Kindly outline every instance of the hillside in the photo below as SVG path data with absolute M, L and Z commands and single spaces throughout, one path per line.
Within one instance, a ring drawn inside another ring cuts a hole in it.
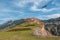
M 51 35 L 45 28 L 44 24 L 40 19 L 34 18 L 28 18 L 19 20 L 13 22 L 11 21 L 5 24 L 10 24 L 8 25 L 7 26 L 7 27 L 1 30 L 4 31 L 22 31 L 27 30 L 25 31 L 29 30 L 33 31 L 32 34 L 32 35 L 41 36 L 51 36 Z M 11 23 L 12 23 L 12 24 L 11 25 Z M 15 25 L 14 26 L 14 24 L 15 24 Z M 38 28 L 38 29 L 37 30 L 37 28 Z M 39 34 L 39 32 L 40 32 L 40 33 Z M 38 34 L 37 35 L 37 33 L 38 33 Z M 45 34 L 44 35 L 44 33 L 45 33 Z
M 6 29 L 7 30 L 16 30 L 14 31 L 21 29 L 19 30 L 24 29 L 32 29 L 38 27 L 42 27 L 43 24 L 42 23 L 39 19 L 33 18 L 26 18 L 28 19 L 23 19 L 23 24 L 21 19 L 21 22 L 17 21 L 14 22 L 16 22 L 15 26 L 7 28 Z M 19 22 L 18 24 L 16 23 Z M 21 24 L 20 25 L 20 23 L 21 23 Z M 4 30 L 5 30 L 5 29 L 4 29 Z
M 11 20 L 1 25 L 0 26 L 0 31 L 22 31 L 27 30 L 25 31 L 30 30 L 34 31 L 32 33 L 32 35 L 43 36 L 49 36 L 47 35 L 52 36 L 52 35 L 56 36 L 60 36 L 60 18 L 51 19 L 47 20 L 42 20 L 35 18 L 26 18 L 22 19 L 13 21 Z M 44 35 L 44 33 L 45 33 L 45 34 Z

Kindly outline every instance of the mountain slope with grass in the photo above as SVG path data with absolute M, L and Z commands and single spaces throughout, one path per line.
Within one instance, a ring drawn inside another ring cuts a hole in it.
M 27 19 L 23 19 L 16 21 L 14 21 L 13 24 L 14 26 L 10 25 L 2 30 L 5 31 L 26 31 L 24 30 L 28 31 L 27 30 L 33 31 L 30 33 L 35 36 L 51 36 L 51 32 L 50 34 L 45 28 L 44 24 L 40 19 L 34 18 L 25 18 Z M 9 22 L 8 21 L 8 23 L 9 23 Z M 11 23 L 10 22 L 10 24 L 11 24 Z M 14 25 L 14 24 L 15 24 L 16 25 Z M 38 28 L 38 29 L 37 30 L 37 28 Z
M 50 36 L 54 35 L 55 36 L 60 36 L 60 18 L 51 19 L 47 20 L 42 20 L 35 18 L 26 18 L 22 19 L 13 21 L 11 20 L 1 25 L 0 26 L 0 31 L 22 31 L 27 30 L 25 31 L 30 30 L 34 31 L 32 33 L 32 35 L 43 36 L 43 35 L 48 36 L 49 35 Z M 44 35 L 44 33 L 45 33 L 45 34 Z
M 23 23 L 20 24 L 19 22 L 19 24 L 14 26 L 15 27 L 7 28 L 9 30 L 13 30 L 14 28 L 14 30 L 18 29 L 22 28 L 20 29 L 24 28 L 28 28 L 32 29 L 37 27 L 41 27 L 42 26 L 41 22 L 42 23 L 39 19 L 33 18 L 26 18 L 28 19 L 23 19 Z M 21 20 L 21 22 L 22 22 L 22 21 Z M 17 23 L 17 22 L 16 21 L 16 23 Z

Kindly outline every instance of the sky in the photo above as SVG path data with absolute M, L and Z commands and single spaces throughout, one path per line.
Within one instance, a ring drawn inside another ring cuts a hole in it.
M 28 18 L 33 17 L 38 18 L 43 20 L 47 20 L 47 19 L 60 17 L 60 0 L 0 0 L 0 24 L 5 22 L 9 20 L 15 20 L 24 18 Z

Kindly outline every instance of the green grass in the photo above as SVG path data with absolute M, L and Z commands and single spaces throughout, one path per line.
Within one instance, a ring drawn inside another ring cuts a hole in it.
M 19 25 L 14 27 L 17 28 L 24 28 L 22 27 L 27 28 L 33 28 L 41 26 L 39 25 L 35 23 L 36 24 L 28 24 L 23 26 Z
M 33 36 L 32 34 L 32 30 L 22 30 L 24 31 L 18 30 L 20 31 L 12 31 L 4 32 L 0 32 L 0 40 L 60 40 L 60 37 L 41 37 Z M 19 29 L 24 28 L 34 28 L 40 26 L 38 25 L 30 25 L 22 26 L 18 25 L 20 26 L 16 26 L 16 28 L 21 28 Z
M 5 32 L 0 32 L 0 40 L 60 40 L 60 37 L 41 37 L 33 36 L 31 33 L 33 32 L 30 30 L 26 30 L 28 31 L 17 31 Z

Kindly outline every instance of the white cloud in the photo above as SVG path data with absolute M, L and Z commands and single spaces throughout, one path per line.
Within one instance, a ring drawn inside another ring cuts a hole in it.
M 55 18 L 60 17 L 60 14 L 58 13 L 56 14 L 49 15 L 46 17 L 51 18 Z
M 59 3 L 56 2 L 52 0 L 21 0 L 13 2 L 16 6 L 23 8 L 27 6 L 28 3 L 32 3 L 32 7 L 31 5 L 29 9 L 30 11 L 34 11 L 45 12 L 49 12 L 57 10 L 60 10 L 60 8 L 49 8 L 51 9 L 41 8 L 41 7 L 47 4 L 52 1 L 54 2 L 52 2 L 53 6 L 54 4 L 58 6 L 60 6 Z M 38 9 L 38 7 L 39 7 L 39 8 Z
M 0 8 L 0 16 L 4 16 L 7 15 L 7 17 L 10 13 L 8 12 L 14 12 L 19 13 L 20 16 L 24 15 L 24 13 L 20 11 L 9 9 L 11 8 Z
M 59 13 L 48 15 L 40 15 L 35 18 L 39 18 L 43 20 L 47 20 L 53 18 L 53 19 L 56 18 L 60 17 L 60 14 Z
M 35 4 L 29 9 L 32 11 L 38 11 L 42 12 L 40 11 L 45 12 L 50 12 L 56 10 L 60 10 L 60 7 L 56 8 L 53 8 L 49 9 L 43 8 L 39 9 L 38 7 L 40 4 L 40 7 L 44 6 L 46 4 L 50 1 L 53 1 L 51 0 L 45 0 L 44 2 L 42 1 L 33 3 Z M 58 3 L 54 2 L 51 3 L 57 5 L 55 6 L 60 6 Z
M 60 8 L 55 8 L 47 9 L 45 8 L 39 9 L 34 6 L 35 7 L 31 7 L 33 8 L 29 10 L 34 11 L 39 11 L 46 12 L 50 12 L 56 10 L 60 10 Z
M 33 5 L 32 7 L 36 6 L 36 7 L 40 5 L 40 6 L 44 6 L 46 4 L 50 1 L 52 0 L 21 0 L 17 2 L 14 2 L 14 4 L 20 7 L 25 7 L 27 3 L 28 5 L 29 2 L 34 4 Z
M 60 8 L 53 8 L 49 9 L 43 8 L 44 9 L 40 9 L 40 11 L 45 12 L 50 12 L 56 10 L 60 10 Z
M 26 7 L 29 2 L 34 4 L 28 9 L 31 11 L 36 11 L 49 12 L 60 8 L 53 8 L 49 9 L 43 8 L 41 9 L 37 7 L 41 7 L 47 4 L 53 0 L 21 0 L 17 2 L 14 2 L 15 5 L 23 8 Z
M 2 22 L 1 23 L 5 22 L 9 20 L 14 20 L 19 18 L 17 17 L 20 17 L 24 15 L 24 13 L 20 11 L 10 9 L 6 8 L 0 8 L 0 19 Z M 12 15 L 14 14 L 9 12 L 15 12 L 19 15 L 15 17 L 16 16 Z

